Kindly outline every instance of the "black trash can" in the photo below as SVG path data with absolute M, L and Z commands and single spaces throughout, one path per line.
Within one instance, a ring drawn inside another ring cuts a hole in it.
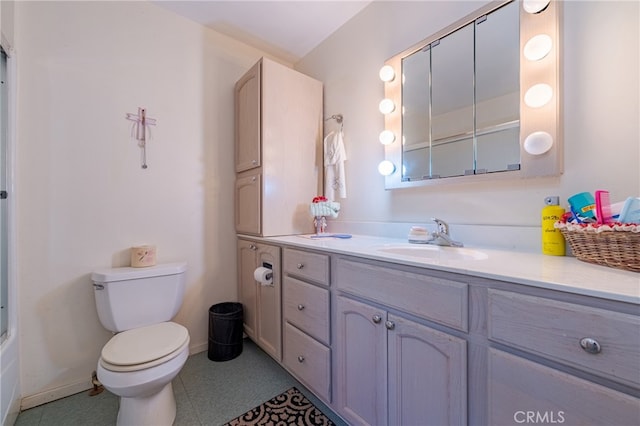
M 226 361 L 234 358 L 241 354 L 243 346 L 243 307 L 241 303 L 233 302 L 225 302 L 212 305 L 209 310 L 209 329 L 208 358 L 213 361 Z

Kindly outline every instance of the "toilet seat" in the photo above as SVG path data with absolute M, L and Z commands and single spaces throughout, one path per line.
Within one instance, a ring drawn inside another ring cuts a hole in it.
M 129 330 L 117 334 L 103 347 L 100 362 L 103 367 L 108 370 L 121 372 L 141 370 L 161 364 L 170 360 L 182 352 L 189 343 L 189 336 L 187 328 L 172 322 L 161 323 Z

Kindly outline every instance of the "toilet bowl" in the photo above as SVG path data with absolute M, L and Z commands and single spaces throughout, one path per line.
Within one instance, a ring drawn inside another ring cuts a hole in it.
M 183 366 L 189 354 L 189 336 L 185 327 L 172 322 L 161 323 L 134 329 L 117 334 L 106 344 L 102 351 L 102 355 L 98 363 L 97 372 L 98 379 L 107 390 L 120 397 L 120 408 L 118 414 L 118 425 L 172 425 L 176 412 L 176 406 L 171 383 Z

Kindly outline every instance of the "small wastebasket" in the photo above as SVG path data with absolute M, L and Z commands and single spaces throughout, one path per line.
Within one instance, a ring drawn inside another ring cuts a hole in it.
M 241 354 L 243 345 L 243 307 L 241 303 L 233 302 L 225 302 L 212 305 L 209 310 L 209 328 L 208 351 L 208 358 L 213 361 L 226 361 L 234 358 Z

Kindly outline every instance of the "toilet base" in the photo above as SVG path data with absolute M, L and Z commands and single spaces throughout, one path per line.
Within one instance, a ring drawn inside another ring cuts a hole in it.
M 117 426 L 171 426 L 176 416 L 176 403 L 171 382 L 169 382 L 160 392 L 144 397 L 136 397 L 132 398 L 124 397 L 120 397 L 120 407 L 118 413 L 117 422 Z

